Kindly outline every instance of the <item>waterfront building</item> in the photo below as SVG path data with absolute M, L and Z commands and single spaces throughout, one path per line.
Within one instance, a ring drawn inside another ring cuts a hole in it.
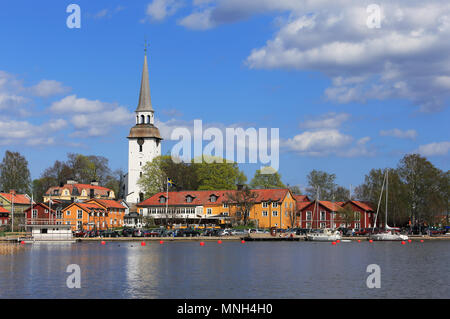
M 206 191 L 191 191 L 169 192 L 167 197 L 167 192 L 161 192 L 156 194 L 137 205 L 139 213 L 145 218 L 152 218 L 156 224 L 171 223 L 188 225 L 192 224 L 221 225 L 229 225 L 243 220 L 243 212 L 236 204 L 231 201 L 228 194 L 232 194 L 238 192 L 237 190 Z M 269 228 L 273 227 L 286 229 L 295 226 L 295 200 L 290 190 L 286 189 L 258 189 L 250 190 L 256 194 L 253 206 L 251 207 L 248 218 L 257 228 Z
M 142 174 L 142 169 L 147 162 L 151 162 L 154 158 L 161 155 L 161 138 L 159 130 L 154 124 L 154 110 L 152 106 L 150 94 L 149 79 L 147 60 L 147 56 L 145 53 L 141 82 L 140 92 L 138 105 L 135 111 L 136 117 L 135 126 L 132 127 L 128 136 L 128 144 L 129 148 L 128 155 L 128 172 L 125 178 L 125 189 L 126 201 L 130 204 L 136 204 L 144 200 L 144 194 L 137 183 Z
M 126 213 L 126 208 L 123 204 L 118 201 L 113 200 L 95 199 L 91 199 L 83 203 L 90 204 L 95 203 L 102 207 L 106 210 L 107 215 L 106 220 L 106 226 L 109 228 L 116 228 L 124 226 L 124 217 Z
M 79 202 L 94 198 L 105 199 L 115 199 L 115 194 L 113 190 L 105 187 L 99 186 L 97 182 L 92 182 L 89 184 L 82 184 L 72 180 L 68 180 L 66 184 L 59 186 L 50 187 L 46 192 L 43 197 L 44 202 L 48 202 L 50 200 L 58 200 L 70 202 Z
M 354 212 L 354 221 L 349 227 L 357 229 L 362 228 L 368 228 L 373 227 L 375 219 L 375 212 L 373 208 L 367 203 L 361 201 L 349 200 L 349 201 L 341 203 L 340 204 L 343 208 L 348 207 Z M 378 221 L 381 222 L 381 219 Z
M 6 209 L 5 208 L 0 206 L 0 227 L 8 225 L 10 217 L 10 212 Z
M 0 206 L 6 209 L 11 212 L 14 207 L 14 213 L 21 214 L 23 215 L 25 209 L 26 210 L 31 204 L 31 198 L 26 194 L 17 194 L 15 190 L 10 190 L 10 192 L 8 193 L 0 193 Z
M 27 225 L 31 225 L 36 224 L 40 221 L 47 220 L 52 220 L 52 221 L 56 220 L 57 216 L 56 217 L 56 212 L 54 209 L 50 209 L 46 204 L 42 203 L 36 203 L 38 204 L 33 204 L 32 207 L 30 206 L 24 211 Z M 63 216 L 58 216 L 61 217 Z
M 85 203 L 75 202 L 63 209 L 63 223 L 67 225 L 71 225 L 72 231 L 79 230 L 104 230 L 108 229 L 109 213 L 108 215 L 107 209 L 95 202 L 89 203 Z
M 374 218 L 374 210 L 366 203 L 355 201 L 339 202 L 323 201 L 311 201 L 307 202 L 297 202 L 298 227 L 310 229 L 329 228 L 335 229 L 340 227 L 353 228 L 358 229 L 372 227 Z M 340 214 L 340 210 L 347 206 L 351 208 L 353 212 L 353 216 L 346 220 Z

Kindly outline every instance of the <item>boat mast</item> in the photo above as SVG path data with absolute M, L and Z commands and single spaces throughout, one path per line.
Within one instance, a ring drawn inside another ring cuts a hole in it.
M 388 226 L 387 220 L 388 208 L 388 173 L 389 169 L 387 169 L 386 172 L 386 201 L 385 218 L 385 227 L 387 230 Z
M 378 215 L 381 202 L 383 192 L 385 183 L 386 181 L 386 174 L 384 174 L 384 177 L 382 187 L 380 194 L 379 200 L 378 203 L 376 215 L 374 223 L 372 230 L 373 231 L 376 226 L 377 222 L 377 219 Z

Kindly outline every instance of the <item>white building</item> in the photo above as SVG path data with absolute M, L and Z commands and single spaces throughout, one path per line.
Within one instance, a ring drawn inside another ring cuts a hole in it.
M 128 173 L 126 177 L 126 186 L 125 188 L 126 202 L 132 205 L 144 200 L 144 195 L 137 183 L 142 174 L 142 169 L 147 162 L 151 162 L 154 158 L 161 155 L 161 137 L 158 128 L 154 126 L 154 111 L 152 107 L 150 95 L 148 67 L 146 53 L 145 55 L 141 83 L 140 93 L 138 106 L 136 110 L 136 125 L 132 127 L 128 136 L 129 145 L 128 168 Z

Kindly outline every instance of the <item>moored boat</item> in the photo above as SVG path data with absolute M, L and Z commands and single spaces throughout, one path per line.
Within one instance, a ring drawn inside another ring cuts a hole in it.
M 333 241 L 340 240 L 341 236 L 339 232 L 335 230 L 334 231 L 326 228 L 325 229 L 321 229 L 317 232 L 307 234 L 305 239 L 309 241 Z

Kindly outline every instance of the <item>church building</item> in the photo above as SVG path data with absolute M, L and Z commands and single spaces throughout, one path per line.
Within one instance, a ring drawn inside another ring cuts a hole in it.
M 129 153 L 128 154 L 128 173 L 125 180 L 126 184 L 125 190 L 126 202 L 130 204 L 136 204 L 144 200 L 144 194 L 137 183 L 139 179 L 143 174 L 142 169 L 147 162 L 151 162 L 154 158 L 161 155 L 161 138 L 159 130 L 154 124 L 154 112 L 151 101 L 150 92 L 148 67 L 147 60 L 147 56 L 145 53 L 142 75 L 139 100 L 136 112 L 136 124 L 132 127 L 128 136 Z

